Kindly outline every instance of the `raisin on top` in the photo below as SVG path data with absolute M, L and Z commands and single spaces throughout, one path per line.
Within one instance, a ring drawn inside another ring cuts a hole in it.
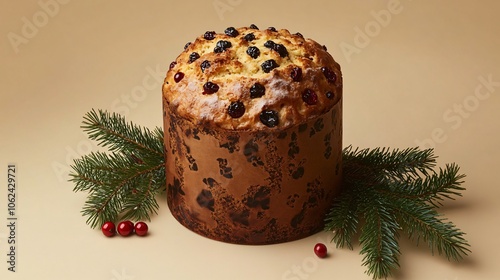
M 179 50 L 180 54 L 168 70 L 163 89 L 163 95 L 171 113 L 189 120 L 196 124 L 201 124 L 221 129 L 253 131 L 271 129 L 281 129 L 302 124 L 329 111 L 342 97 L 342 75 L 339 65 L 322 45 L 297 33 L 292 34 L 286 29 L 272 29 L 259 30 L 253 27 L 230 28 L 217 32 L 204 32 L 189 45 L 189 51 Z

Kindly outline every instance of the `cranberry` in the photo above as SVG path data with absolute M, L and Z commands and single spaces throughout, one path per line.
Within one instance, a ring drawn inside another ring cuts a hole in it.
M 187 42 L 184 47 L 184 51 L 185 50 L 191 45 L 191 42 Z
M 249 28 L 252 29 L 259 30 L 259 29 L 255 24 L 251 24 Z
M 278 112 L 277 112 L 273 110 L 265 110 L 260 113 L 260 121 L 265 125 L 268 127 L 274 127 L 278 125 L 279 123 L 279 117 Z
M 117 229 L 118 233 L 122 236 L 128 236 L 133 232 L 134 228 L 134 226 L 132 222 L 130 221 L 123 221 L 119 223 Z
M 326 91 L 326 97 L 329 99 L 333 99 L 335 95 L 334 94 L 332 91 L 328 91 L 327 93 Z
M 327 49 L 326 45 L 322 45 L 322 47 L 326 52 L 327 50 Z
M 174 76 L 174 80 L 176 83 L 180 82 L 183 78 L 184 77 L 184 73 L 182 72 L 177 72 Z
M 215 93 L 219 90 L 219 86 L 217 84 L 210 82 L 206 82 L 203 86 L 204 92 L 203 90 L 203 94 L 211 94 Z
M 265 93 L 265 87 L 262 85 L 258 83 L 256 83 L 250 87 L 250 98 L 252 99 L 262 97 Z
M 232 46 L 231 42 L 225 40 L 221 40 L 216 43 L 216 47 L 214 48 L 214 52 L 216 53 L 220 53 L 224 52 L 224 51 Z
M 233 27 L 229 27 L 223 32 L 227 35 L 231 37 L 235 37 L 239 35 L 239 32 Z
M 206 33 L 205 31 L 204 37 L 203 35 L 204 39 L 209 40 L 213 40 L 215 38 L 216 32 L 214 31 L 207 31 Z
M 187 62 L 191 63 L 198 59 L 201 56 L 196 52 L 194 52 L 189 55 L 189 61 Z
M 170 69 L 172 69 L 174 67 L 176 67 L 174 66 L 178 63 L 175 61 L 174 61 L 170 63 L 169 68 Z
M 302 94 L 302 98 L 304 102 L 308 105 L 314 105 L 317 103 L 318 99 L 317 95 L 316 94 L 313 90 L 309 89 L 305 89 L 303 93 Z
M 302 78 L 302 71 L 300 67 L 294 67 L 291 72 L 290 75 L 293 81 L 299 82 Z
M 148 231 L 148 227 L 146 223 L 142 222 L 137 222 L 135 225 L 135 233 L 139 236 L 143 236 L 147 235 Z
M 106 222 L 102 225 L 101 230 L 104 235 L 108 237 L 111 237 L 115 235 L 116 233 L 116 229 L 114 223 L 110 221 Z
M 255 35 L 252 33 L 248 33 L 250 34 L 246 34 L 244 37 L 244 40 L 249 42 L 255 40 Z
M 335 72 L 334 72 L 330 69 L 327 67 L 322 67 L 321 70 L 328 81 L 330 83 L 335 83 L 337 77 L 336 76 Z
M 274 27 L 268 27 L 268 31 L 269 30 L 273 32 L 277 32 L 277 29 Z
M 314 253 L 320 258 L 325 258 L 327 255 L 327 248 L 324 244 L 320 243 L 317 243 L 314 247 Z
M 134 229 L 134 223 L 132 221 L 128 220 L 124 221 L 129 224 L 132 229 L 132 233 Z
M 305 38 L 304 37 L 301 33 L 297 32 L 293 35 L 295 35 L 301 38 Z
M 203 71 L 211 66 L 211 65 L 209 61 L 208 60 L 204 60 L 200 65 L 200 67 L 202 71 L 203 72 L 205 72 Z
M 245 112 L 245 108 L 244 104 L 240 101 L 235 101 L 230 104 L 228 108 L 228 114 L 233 118 L 238 118 L 242 116 Z
M 280 67 L 279 66 L 275 60 L 271 59 L 269 60 L 264 61 L 261 65 L 262 70 L 266 73 L 268 73 L 272 70 L 278 67 Z
M 252 46 L 248 47 L 248 48 L 246 52 L 249 56 L 255 59 L 260 56 L 260 51 L 257 47 L 253 46 Z

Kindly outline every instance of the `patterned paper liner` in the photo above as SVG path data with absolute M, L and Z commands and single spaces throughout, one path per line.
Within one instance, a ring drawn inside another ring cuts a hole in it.
M 225 242 L 241 244 L 270 244 L 290 241 L 306 237 L 323 229 L 325 215 L 331 207 L 332 199 L 340 190 L 341 179 L 342 135 L 342 99 L 335 106 L 325 114 L 302 124 L 283 130 L 272 130 L 252 132 L 244 131 L 231 131 L 195 125 L 191 122 L 173 115 L 164 101 L 164 121 L 168 204 L 172 214 L 182 225 L 203 236 Z

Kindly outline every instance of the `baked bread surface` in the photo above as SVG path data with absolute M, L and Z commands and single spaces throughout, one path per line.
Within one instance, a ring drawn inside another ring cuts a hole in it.
M 185 49 L 170 66 L 163 87 L 163 94 L 166 104 L 172 113 L 195 124 L 231 130 L 242 130 L 251 131 L 271 129 L 283 129 L 304 123 L 329 111 L 342 97 L 342 77 L 340 67 L 323 46 L 313 40 L 304 38 L 300 33 L 292 34 L 286 29 L 277 30 L 273 29 L 258 30 L 254 27 L 228 28 L 222 33 L 208 31 L 197 38 L 194 42 L 186 44 Z

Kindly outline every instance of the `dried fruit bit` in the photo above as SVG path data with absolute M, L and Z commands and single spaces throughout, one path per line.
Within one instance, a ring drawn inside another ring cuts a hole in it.
M 272 70 L 278 67 L 280 67 L 279 66 L 275 60 L 271 59 L 269 60 L 264 61 L 261 65 L 262 70 L 266 73 L 268 73 Z
M 327 49 L 326 45 L 323 45 L 322 47 L 326 52 L 327 50 Z
M 192 52 L 194 53 L 191 53 L 189 57 L 189 61 L 187 62 L 191 63 L 198 59 L 201 56 L 196 52 Z
M 317 243 L 314 247 L 314 253 L 320 258 L 325 258 L 327 255 L 327 248 L 324 244 L 320 243 Z
M 235 101 L 230 104 L 228 108 L 228 114 L 233 118 L 238 118 L 242 116 L 245 112 L 245 108 L 244 104 L 240 101 Z
M 174 80 L 176 83 L 180 82 L 183 78 L 184 77 L 184 73 L 182 72 L 177 72 L 174 76 Z
M 326 91 L 326 97 L 329 99 L 333 99 L 335 95 L 334 94 L 332 91 L 328 91 L 327 93 Z
M 288 56 L 288 52 L 286 48 L 283 44 L 275 44 L 274 49 L 277 53 L 278 52 L 281 57 L 285 57 Z
M 221 40 L 216 43 L 216 47 L 214 48 L 214 52 L 216 53 L 220 53 L 224 52 L 224 51 L 232 46 L 231 42 L 225 40 Z
M 274 27 L 268 27 L 268 30 L 275 32 L 277 32 L 277 29 Z
M 174 61 L 170 63 L 169 68 L 170 69 L 172 69 L 174 67 L 176 67 L 174 66 L 178 63 L 175 61 Z
M 318 99 L 317 95 L 316 94 L 313 90 L 309 89 L 305 89 L 303 93 L 302 94 L 302 98 L 304 102 L 308 105 L 314 105 L 317 103 Z
M 209 61 L 208 60 L 204 60 L 200 65 L 201 71 L 204 72 L 204 70 L 210 67 L 211 65 Z
M 279 113 L 273 110 L 265 110 L 260 113 L 260 121 L 265 125 L 268 127 L 274 127 L 278 125 L 279 123 Z
M 185 50 L 191 45 L 191 42 L 187 42 L 184 47 L 184 51 Z
M 251 24 L 249 28 L 252 29 L 259 30 L 259 29 L 255 24 Z
M 209 40 L 213 40 L 215 38 L 216 32 L 214 31 L 207 31 L 206 33 L 205 31 L 204 37 L 203 35 L 204 39 Z
M 233 27 L 229 27 L 223 32 L 227 35 L 231 37 L 235 37 L 239 35 L 239 32 Z
M 248 33 L 250 34 L 246 34 L 244 37 L 244 40 L 249 42 L 255 40 L 255 35 L 252 33 Z
M 271 40 L 269 40 L 265 42 L 264 45 L 266 47 L 270 49 L 274 49 L 275 44 L 276 43 Z
M 265 93 L 265 87 L 262 85 L 258 83 L 256 83 L 250 87 L 250 98 L 252 99 L 262 97 Z
M 290 76 L 292 79 L 292 80 L 297 82 L 301 81 L 302 77 L 302 71 L 300 67 L 294 67 L 291 72 L 290 75 Z
M 203 94 L 211 94 L 215 93 L 219 90 L 219 86 L 217 84 L 210 82 L 206 82 L 203 86 L 204 92 L 203 90 Z
M 269 40 L 264 43 L 264 46 L 273 50 L 277 52 L 282 57 L 286 57 L 288 54 L 288 52 L 286 48 L 283 44 L 277 44 L 274 42 L 270 40 Z
M 295 35 L 299 37 L 304 38 L 304 37 L 301 33 L 297 32 L 293 35 Z
M 328 81 L 330 83 L 335 83 L 337 77 L 335 73 L 330 69 L 326 67 L 322 67 L 321 70 Z
M 248 47 L 248 48 L 246 52 L 249 56 L 255 59 L 260 55 L 260 51 L 257 47 L 253 46 L 252 46 Z

